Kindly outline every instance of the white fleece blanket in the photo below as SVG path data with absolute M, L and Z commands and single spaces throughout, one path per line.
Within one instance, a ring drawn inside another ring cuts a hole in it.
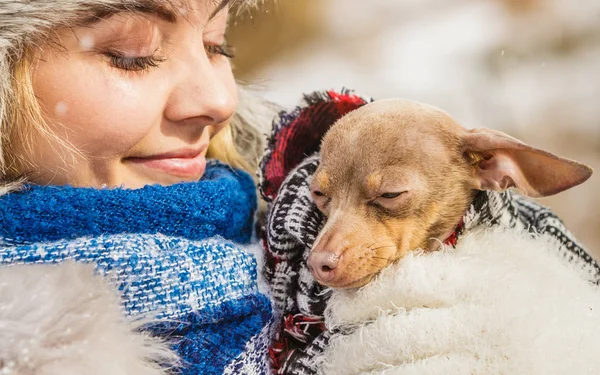
M 586 280 L 588 275 L 558 257 L 552 241 L 499 232 L 479 232 L 464 236 L 455 249 L 445 248 L 438 252 L 426 254 L 412 253 L 397 264 L 385 269 L 377 279 L 361 289 L 352 291 L 335 291 L 326 309 L 326 323 L 329 329 L 342 331 L 345 335 L 335 335 L 323 356 L 318 358 L 321 374 L 420 374 L 451 374 L 486 375 L 500 374 L 557 375 L 600 374 L 600 290 Z

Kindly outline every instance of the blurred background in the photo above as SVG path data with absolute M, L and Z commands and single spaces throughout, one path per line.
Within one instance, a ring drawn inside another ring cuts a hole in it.
M 266 97 L 289 108 L 297 104 L 303 93 L 321 89 L 352 88 L 358 94 L 377 99 L 398 97 L 426 102 L 444 109 L 466 127 L 488 127 L 506 132 L 532 145 L 588 164 L 597 171 L 585 184 L 553 197 L 542 199 L 543 203 L 553 208 L 577 237 L 600 260 L 600 112 L 600 0 L 278 0 L 276 4 L 268 0 L 261 9 L 244 14 L 233 21 L 228 41 L 236 47 L 235 67 L 238 78 L 261 90 Z

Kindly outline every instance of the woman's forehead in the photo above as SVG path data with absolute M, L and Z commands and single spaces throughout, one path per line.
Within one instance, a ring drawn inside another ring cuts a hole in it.
M 169 22 L 176 22 L 179 17 L 185 18 L 190 15 L 190 11 L 201 13 L 210 20 L 218 13 L 224 9 L 234 5 L 239 6 L 246 6 L 256 2 L 253 0 L 129 0 L 117 2 L 93 15 L 85 24 L 94 23 L 118 13 L 125 12 L 137 12 L 152 15 Z
M 204 10 L 211 13 L 212 16 L 225 8 L 233 6 L 249 6 L 255 4 L 257 0 L 137 0 L 132 1 L 134 8 L 138 3 L 138 7 L 145 7 L 149 9 L 154 9 L 170 11 L 175 13 L 180 12 L 185 12 L 186 10 L 193 9 Z

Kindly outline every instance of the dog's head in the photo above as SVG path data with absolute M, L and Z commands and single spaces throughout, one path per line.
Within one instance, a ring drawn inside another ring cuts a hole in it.
M 316 240 L 307 263 L 318 282 L 325 285 L 339 288 L 358 287 L 367 283 L 382 269 L 414 249 L 433 250 L 452 233 L 472 201 L 476 190 L 501 190 L 516 187 L 529 196 L 537 197 L 555 194 L 586 181 L 592 172 L 589 167 L 529 146 L 503 133 L 487 129 L 468 130 L 459 125 L 446 113 L 434 107 L 404 100 L 380 100 L 364 106 L 343 117 L 329 131 L 322 141 L 320 165 L 312 178 L 311 187 L 312 196 L 317 206 L 327 217 L 327 222 Z

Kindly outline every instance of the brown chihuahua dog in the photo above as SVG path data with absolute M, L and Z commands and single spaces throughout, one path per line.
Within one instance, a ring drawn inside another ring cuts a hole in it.
M 434 107 L 419 103 L 395 99 L 376 101 L 348 114 L 336 122 L 324 137 L 321 148 L 321 162 L 311 181 L 312 196 L 319 209 L 327 216 L 327 221 L 316 240 L 308 259 L 309 268 L 318 282 L 327 286 L 339 288 L 358 287 L 366 284 L 382 269 L 401 258 L 409 251 L 417 249 L 434 250 L 452 233 L 471 204 L 477 190 L 504 190 L 515 186 L 529 197 L 541 197 L 555 194 L 586 181 L 592 174 L 592 168 L 529 146 L 503 133 L 487 129 L 467 130 L 454 121 L 448 114 Z

